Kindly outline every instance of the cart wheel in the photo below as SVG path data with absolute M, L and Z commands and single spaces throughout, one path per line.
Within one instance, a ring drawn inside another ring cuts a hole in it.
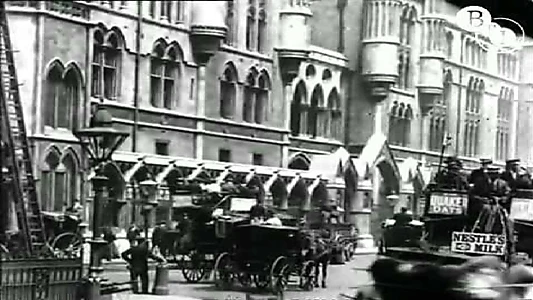
M 313 261 L 307 261 L 303 263 L 300 274 L 300 288 L 301 288 L 307 291 L 312 291 L 314 287 L 314 282 L 316 274 L 315 273 L 315 265 Z
M 186 254 L 182 257 L 182 273 L 184 277 L 188 283 L 196 283 L 200 281 L 205 276 L 205 271 L 202 264 L 203 260 L 201 256 L 195 252 L 191 252 Z
M 276 294 L 282 294 L 288 284 L 290 273 L 289 265 L 288 264 L 284 264 L 278 274 L 272 278 L 271 279 L 271 283 L 272 291 Z
M 228 253 L 224 252 L 217 257 L 214 267 L 214 278 L 215 286 L 219 288 L 226 289 L 230 287 L 232 282 L 231 265 L 231 259 Z
M 244 273 L 239 273 L 239 275 L 237 277 L 238 280 L 241 285 L 245 287 L 250 287 L 252 283 L 252 277 L 250 274 Z
M 268 287 L 269 283 L 269 277 L 265 275 L 254 275 L 253 278 L 254 283 L 257 288 L 260 289 L 265 289 Z
M 54 238 L 50 245 L 55 252 L 59 252 L 61 256 L 72 257 L 81 257 L 81 254 L 83 246 L 83 240 L 82 236 L 76 233 L 66 232 L 61 234 Z

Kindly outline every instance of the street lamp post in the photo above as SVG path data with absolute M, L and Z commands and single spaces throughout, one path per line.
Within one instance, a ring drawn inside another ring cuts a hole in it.
M 146 241 L 148 241 L 148 228 L 149 216 L 151 212 L 158 204 L 155 198 L 155 195 L 158 187 L 158 183 L 150 179 L 142 181 L 139 185 L 140 185 L 141 192 L 143 199 L 142 198 L 143 209 L 142 209 L 144 220 L 144 232 Z
M 89 242 L 91 247 L 90 252 L 90 260 L 89 271 L 87 281 L 86 300 L 96 300 L 100 299 L 100 275 L 103 270 L 101 263 L 101 249 L 108 243 L 103 240 L 101 227 L 102 209 L 103 201 L 107 199 L 106 190 L 108 179 L 104 174 L 104 170 L 105 164 L 111 161 L 112 154 L 116 151 L 129 135 L 129 133 L 112 128 L 112 116 L 105 108 L 98 107 L 96 111 L 91 118 L 90 127 L 79 130 L 75 134 L 81 142 L 82 146 L 89 156 L 91 165 L 94 170 L 95 175 L 91 180 L 94 192 L 93 207 L 93 234 L 92 238 Z

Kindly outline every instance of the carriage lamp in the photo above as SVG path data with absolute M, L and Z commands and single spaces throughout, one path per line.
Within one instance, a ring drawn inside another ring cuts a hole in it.
M 158 183 L 151 179 L 147 179 L 139 183 L 141 192 L 143 199 L 143 205 L 142 209 L 144 218 L 144 229 L 145 237 L 148 241 L 148 226 L 149 216 L 151 212 L 158 204 L 157 199 L 156 201 L 155 197 L 158 187 Z
M 100 275 L 103 270 L 101 263 L 101 251 L 108 243 L 102 239 L 101 217 L 102 219 L 102 204 L 106 198 L 106 188 L 108 184 L 108 178 L 102 174 L 104 164 L 111 161 L 113 152 L 119 148 L 129 135 L 128 132 L 118 130 L 112 127 L 112 115 L 105 109 L 99 106 L 91 118 L 90 127 L 79 130 L 75 133 L 76 137 L 80 140 L 82 147 L 89 156 L 90 162 L 96 174 L 91 180 L 94 191 L 92 224 L 93 222 L 93 234 L 92 238 L 89 242 L 91 247 L 90 254 L 89 274 L 86 279 L 85 300 L 92 300 L 100 299 Z

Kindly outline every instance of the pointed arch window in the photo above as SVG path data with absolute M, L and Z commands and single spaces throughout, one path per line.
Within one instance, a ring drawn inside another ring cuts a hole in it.
M 61 128 L 73 131 L 77 129 L 80 91 L 79 75 L 71 67 L 65 72 L 60 64 L 56 64 L 49 71 L 46 77 L 45 93 L 43 101 L 45 104 L 44 111 L 44 125 L 54 128 Z
M 311 98 L 310 104 L 307 121 L 307 134 L 312 137 L 316 137 L 319 133 L 319 131 L 321 120 L 321 116 L 323 104 L 323 92 L 321 86 L 317 85 L 314 89 Z
M 257 40 L 257 50 L 262 53 L 265 52 L 266 48 L 267 28 L 267 12 L 266 1 L 264 0 L 259 0 L 258 17 Z
M 152 106 L 162 108 L 171 109 L 176 106 L 174 99 L 177 98 L 176 84 L 179 80 L 178 76 L 179 72 L 180 55 L 179 55 L 175 45 L 167 46 L 163 42 L 158 42 L 153 49 L 150 63 L 151 65 L 151 86 L 150 101 Z
M 508 158 L 509 152 L 511 115 L 514 95 L 512 90 L 506 87 L 502 87 L 498 99 L 498 121 L 496 139 L 496 159 L 502 161 Z
M 234 117 L 234 113 L 236 96 L 237 74 L 235 69 L 232 65 L 228 65 L 225 69 L 223 74 L 220 80 L 220 106 L 219 111 L 222 118 L 232 119 Z
M 340 140 L 342 139 L 342 116 L 340 96 L 335 88 L 330 94 L 328 98 L 328 103 L 330 118 L 329 126 L 331 131 L 330 136 L 335 139 Z
M 254 103 L 255 101 L 257 90 L 256 92 L 257 71 L 253 68 L 248 74 L 245 84 L 244 88 L 243 107 L 242 115 L 243 121 L 248 122 L 252 122 L 253 118 Z
M 475 156 L 479 154 L 480 130 L 481 116 L 480 109 L 484 93 L 484 81 L 471 77 L 467 86 L 466 101 L 466 106 L 465 121 L 463 125 L 463 155 L 468 156 Z
M 104 98 L 110 100 L 115 100 L 118 96 L 118 89 L 119 69 L 121 58 L 122 43 L 118 33 L 114 31 L 109 31 L 106 33 L 100 28 L 95 31 L 93 38 L 92 80 L 92 91 L 91 96 L 99 98 Z
M 304 120 L 306 121 L 307 117 L 306 112 L 307 114 L 307 93 L 305 85 L 302 80 L 296 87 L 293 95 L 293 99 L 291 105 L 291 118 L 290 123 L 291 129 L 291 133 L 293 136 L 297 136 L 301 133 L 306 131 L 305 124 L 302 124 Z
M 270 85 L 270 80 L 268 75 L 266 72 L 262 72 L 258 80 L 258 91 L 255 104 L 255 111 L 254 115 L 255 123 L 260 124 L 267 120 L 267 109 L 269 101 Z
M 255 50 L 255 43 L 257 23 L 257 9 L 256 4 L 257 6 L 256 0 L 248 0 L 247 20 L 246 25 L 246 49 L 251 50 Z
M 407 5 L 403 9 L 400 18 L 400 44 L 398 60 L 398 73 L 399 75 L 397 83 L 398 87 L 402 89 L 412 88 L 411 79 L 411 46 L 413 41 L 414 35 L 413 35 L 416 18 L 416 12 L 414 8 Z
M 62 158 L 57 150 L 54 149 L 46 155 L 43 166 L 41 169 L 41 179 L 40 183 L 41 199 L 41 205 L 43 210 L 50 211 L 62 212 L 65 207 L 71 205 L 73 200 L 77 197 L 78 167 L 77 161 L 73 155 L 69 153 Z
M 446 34 L 446 41 L 447 49 L 446 47 L 447 53 L 448 60 L 449 59 L 451 59 L 453 55 L 453 39 L 454 41 L 453 33 L 448 31 Z
M 226 19 L 227 33 L 225 37 L 225 43 L 228 45 L 234 45 L 235 25 L 235 9 L 234 0 L 228 0 L 226 3 Z

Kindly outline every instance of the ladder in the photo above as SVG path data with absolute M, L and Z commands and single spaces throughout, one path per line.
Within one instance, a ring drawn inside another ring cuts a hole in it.
M 7 164 L 8 171 L 6 175 L 11 183 L 11 199 L 1 199 L 5 201 L 13 201 L 18 223 L 18 228 L 22 234 L 22 244 L 24 253 L 29 256 L 34 255 L 45 245 L 46 239 L 43 218 L 38 201 L 29 148 L 25 125 L 23 117 L 23 109 L 20 97 L 19 88 L 14 61 L 13 51 L 11 43 L 5 2 L 0 2 L 0 85 L 1 91 L 0 104 L 3 132 L 6 136 L 2 138 L 6 144 Z

